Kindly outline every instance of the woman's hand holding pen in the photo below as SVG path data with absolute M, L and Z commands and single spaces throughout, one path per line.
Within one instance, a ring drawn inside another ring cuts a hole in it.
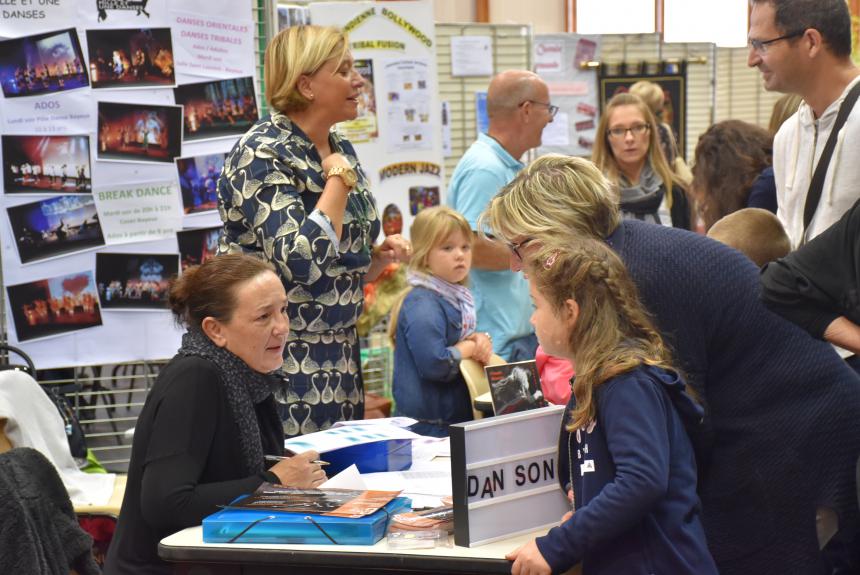
M 307 451 L 282 459 L 269 469 L 277 476 L 282 485 L 304 489 L 317 487 L 327 479 L 325 473 L 318 462 L 319 454 L 315 451 Z

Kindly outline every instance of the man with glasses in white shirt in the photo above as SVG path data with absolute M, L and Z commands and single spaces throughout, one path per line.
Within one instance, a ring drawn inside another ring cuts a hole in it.
M 463 214 L 475 232 L 470 287 L 475 298 L 478 331 L 488 332 L 492 338 L 495 353 L 510 361 L 533 358 L 537 344 L 529 320 L 531 308 L 527 281 L 520 275 L 510 271 L 508 266 L 509 248 L 503 244 L 485 239 L 478 232 L 477 220 L 495 194 L 515 177 L 523 166 L 520 159 L 527 151 L 540 145 L 543 130 L 559 110 L 550 101 L 548 86 L 536 74 L 523 70 L 509 70 L 496 75 L 489 85 L 487 95 L 488 131 L 479 135 L 458 163 L 450 181 L 447 204 Z
M 795 249 L 839 220 L 860 196 L 860 164 L 852 155 L 860 146 L 860 106 L 854 106 L 835 142 L 818 201 L 813 194 L 807 199 L 814 172 L 833 128 L 840 106 L 858 79 L 860 72 L 851 59 L 851 19 L 846 0 L 751 0 L 748 65 L 760 69 L 766 90 L 798 94 L 804 99 L 796 114 L 784 122 L 774 140 L 773 161 L 777 189 L 778 215 Z
M 824 231 L 841 218 L 860 197 L 860 164 L 856 160 L 856 152 L 860 146 L 860 105 L 854 105 L 859 90 L 860 72 L 851 59 L 851 16 L 845 0 L 751 0 L 748 65 L 761 71 L 766 90 L 797 94 L 804 99 L 797 112 L 782 124 L 774 139 L 773 165 L 777 191 L 778 215 L 791 241 L 792 249 L 796 249 Z M 834 510 L 820 505 L 815 511 L 819 545 L 825 550 L 835 573 L 853 573 L 860 568 L 860 536 L 845 529 Z M 857 370 L 858 357 L 837 346 L 837 351 Z M 843 105 L 849 112 L 831 142 L 831 136 Z M 825 333 L 825 339 L 838 343 L 838 333 Z

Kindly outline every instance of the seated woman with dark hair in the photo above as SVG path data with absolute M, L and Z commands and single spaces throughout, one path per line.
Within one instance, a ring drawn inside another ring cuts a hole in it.
M 247 255 L 224 255 L 188 269 L 170 285 L 169 304 L 178 322 L 188 327 L 177 354 L 160 373 L 139 416 L 134 436 L 128 480 L 117 529 L 108 553 L 105 573 L 168 574 L 172 569 L 157 557 L 157 544 L 162 538 L 182 529 L 201 523 L 202 519 L 240 495 L 252 492 L 265 481 L 303 488 L 314 488 L 325 480 L 325 474 L 314 461 L 319 455 L 311 451 L 283 460 L 267 469 L 264 455 L 283 455 L 283 432 L 271 390 L 279 382 L 283 350 L 289 330 L 284 287 L 270 264 Z
M 777 207 L 776 190 L 772 165 L 772 138 L 768 131 L 758 126 L 738 120 L 727 120 L 712 125 L 702 134 L 696 147 L 691 190 L 706 231 L 717 221 L 729 214 L 744 208 L 761 208 L 776 214 Z

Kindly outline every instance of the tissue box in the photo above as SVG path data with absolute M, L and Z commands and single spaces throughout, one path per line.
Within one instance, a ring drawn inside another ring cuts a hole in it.
M 360 473 L 367 473 L 405 470 L 412 466 L 412 439 L 393 439 L 361 444 L 325 452 L 320 456 L 331 465 L 325 468 L 326 474 L 330 477 L 353 464 L 357 466 Z
M 358 518 L 348 518 L 322 515 L 250 509 L 225 509 L 203 519 L 203 541 L 207 543 L 253 543 L 276 544 L 288 543 L 303 544 L 373 545 L 384 536 L 391 516 L 411 510 L 411 499 L 404 497 L 396 497 L 373 514 Z

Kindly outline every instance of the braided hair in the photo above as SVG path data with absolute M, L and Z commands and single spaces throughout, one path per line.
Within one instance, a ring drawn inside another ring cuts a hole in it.
M 674 370 L 670 352 L 638 297 L 637 290 L 619 257 L 602 241 L 591 239 L 581 239 L 564 247 L 545 244 L 535 253 L 527 257 L 525 264 L 530 280 L 561 318 L 567 313 L 566 302 L 573 299 L 579 307 L 579 315 L 568 336 L 567 346 L 576 363 L 576 375 L 573 387 L 576 405 L 572 412 L 568 429 L 573 431 L 593 421 L 596 415 L 596 405 L 593 399 L 595 388 L 613 377 L 632 370 L 642 364 L 652 365 Z

